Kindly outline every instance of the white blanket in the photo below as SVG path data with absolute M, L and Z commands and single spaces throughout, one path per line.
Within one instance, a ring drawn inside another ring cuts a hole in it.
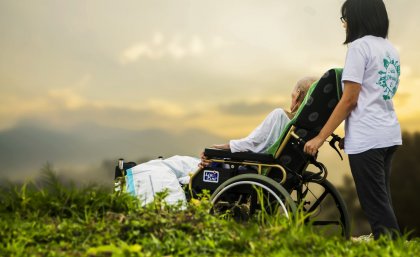
M 145 205 L 153 201 L 156 193 L 167 190 L 169 195 L 165 198 L 165 202 L 169 204 L 176 204 L 180 201 L 186 204 L 186 199 L 185 194 L 180 184 L 185 184 L 189 183 L 189 174 L 193 173 L 197 170 L 200 159 L 187 156 L 180 156 L 176 155 L 166 159 L 158 159 L 149 161 L 138 165 L 132 168 L 127 170 L 126 183 L 126 191 L 131 194 L 138 197 L 143 205 Z

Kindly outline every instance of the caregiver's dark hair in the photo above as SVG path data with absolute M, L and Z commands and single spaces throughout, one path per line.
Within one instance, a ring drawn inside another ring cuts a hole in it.
M 389 25 L 389 21 L 386 9 L 383 0 L 346 0 L 342 6 L 341 11 L 342 16 L 346 22 L 347 27 L 346 32 L 346 39 L 344 44 L 350 43 L 357 39 L 367 35 L 377 36 L 378 37 L 387 38 Z

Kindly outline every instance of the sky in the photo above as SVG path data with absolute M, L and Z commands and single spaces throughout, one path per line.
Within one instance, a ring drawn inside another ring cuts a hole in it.
M 331 67 L 343 67 L 347 47 L 343 44 L 345 33 L 339 18 L 342 0 L 227 0 L 149 0 L 114 1 L 106 0 L 88 0 L 56 1 L 52 0 L 28 1 L 0 0 L 0 131 L 9 131 L 23 124 L 43 126 L 55 131 L 71 131 L 80 124 L 91 123 L 103 127 L 137 131 L 161 130 L 177 134 L 194 128 L 225 139 L 245 137 L 274 108 L 289 108 L 291 90 L 297 80 L 306 75 L 320 76 Z M 420 1 L 386 0 L 390 22 L 389 37 L 401 54 L 401 81 L 394 103 L 403 131 L 420 131 L 420 89 L 419 43 Z

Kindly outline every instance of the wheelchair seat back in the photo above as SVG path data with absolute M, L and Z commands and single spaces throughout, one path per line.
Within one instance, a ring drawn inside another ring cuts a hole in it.
M 287 189 L 293 187 L 295 183 L 296 174 L 303 174 L 310 162 L 310 157 L 303 152 L 302 140 L 307 141 L 317 135 L 328 119 L 338 102 L 341 96 L 341 69 L 331 69 L 324 74 L 320 79 L 312 84 L 302 103 L 293 119 L 289 122 L 277 141 L 270 147 L 266 153 L 250 153 L 246 152 L 236 153 L 231 153 L 230 151 L 217 149 L 205 149 L 205 155 L 214 162 L 211 166 L 199 170 L 192 175 L 189 187 L 191 195 L 193 196 L 205 189 L 212 193 L 227 180 L 238 175 L 252 173 L 265 175 L 280 183 Z M 296 139 L 295 136 L 301 138 L 301 140 Z
M 329 118 L 340 99 L 342 94 L 341 79 L 342 69 L 335 68 L 328 71 L 317 81 L 312 84 L 296 114 L 286 127 L 277 141 L 269 148 L 267 152 L 273 155 L 275 159 L 279 160 L 279 164 L 283 166 L 288 172 L 301 173 L 305 170 L 309 162 L 310 157 L 303 152 L 303 146 L 298 139 L 295 138 L 296 135 L 307 142 L 318 134 Z

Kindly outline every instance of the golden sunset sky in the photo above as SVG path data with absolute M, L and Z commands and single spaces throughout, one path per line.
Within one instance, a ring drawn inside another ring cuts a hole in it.
M 333 67 L 342 67 L 346 55 L 345 32 L 339 19 L 342 0 L 222 0 L 151 0 L 111 1 L 107 0 L 37 1 L 23 1 L 1 0 L 0 8 L 0 131 L 9 131 L 23 123 L 41 124 L 55 131 L 70 131 L 80 124 L 91 123 L 102 127 L 127 129 L 135 131 L 160 130 L 176 133 L 193 129 L 202 130 L 226 139 L 244 137 L 275 107 L 289 108 L 291 89 L 299 78 L 306 75 L 322 76 L 323 72 Z M 401 82 L 394 101 L 403 131 L 420 131 L 420 49 L 420 1 L 404 0 L 386 0 L 390 21 L 389 38 L 399 50 L 401 57 Z
M 200 128 L 227 138 L 245 136 L 275 107 L 289 108 L 290 91 L 296 80 L 305 75 L 319 76 L 330 67 L 342 67 L 347 47 L 342 44 L 345 34 L 339 19 L 342 0 L 270 1 L 241 0 L 231 1 L 172 0 L 162 1 L 107 1 L 97 0 L 45 1 L 0 1 L 0 130 L 12 128 L 22 120 L 36 120 L 57 129 L 68 129 L 78 123 L 89 121 L 105 126 L 129 128 L 135 130 L 154 128 L 176 131 L 191 128 Z M 390 20 L 389 38 L 401 53 L 401 83 L 394 102 L 403 130 L 420 130 L 419 110 L 420 88 L 419 46 L 420 2 L 406 0 L 386 1 Z

